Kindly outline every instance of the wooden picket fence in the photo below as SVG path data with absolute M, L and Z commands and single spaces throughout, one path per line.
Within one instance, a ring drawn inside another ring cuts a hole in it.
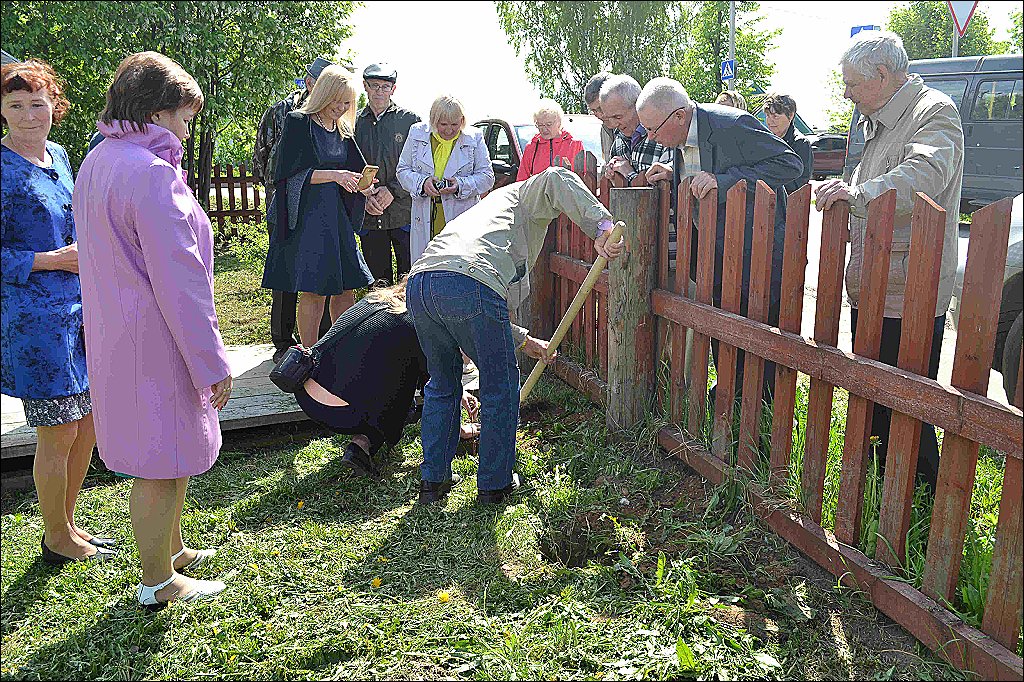
M 628 428 L 653 409 L 672 424 L 659 433 L 659 443 L 711 482 L 741 481 L 747 499 L 770 528 L 848 585 L 862 591 L 881 610 L 953 665 L 991 679 L 1022 679 L 1022 658 L 1015 654 L 1022 621 L 1022 459 L 1024 427 L 1021 410 L 986 399 L 1007 246 L 1011 201 L 1005 199 L 976 212 L 973 219 L 951 386 L 926 377 L 937 293 L 945 212 L 922 194 L 916 196 L 906 294 L 898 368 L 877 362 L 892 239 L 895 191 L 881 195 L 869 205 L 857 333 L 852 354 L 837 349 L 849 218 L 849 205 L 841 201 L 824 213 L 819 264 L 813 340 L 800 336 L 810 205 L 810 185 L 789 196 L 779 325 L 767 325 L 775 194 L 765 183 L 757 183 L 748 314 L 739 315 L 746 186 L 741 181 L 727 193 L 722 305 L 712 305 L 712 278 L 718 203 L 714 192 L 698 202 L 699 243 L 692 245 L 689 224 L 679 231 L 674 264 L 669 259 L 669 187 L 624 188 L 620 177 L 600 182 L 600 198 L 627 227 L 630 251 L 603 273 L 565 342 L 569 349 L 553 365 L 557 375 L 605 406 L 610 428 Z M 981 443 L 1005 454 L 1005 471 L 984 616 L 980 631 L 964 623 L 946 607 L 954 602 Z M 537 303 L 533 322 L 548 337 L 589 270 L 594 254 L 591 240 L 562 216 L 556 222 L 532 276 Z M 945 430 L 921 590 L 891 576 L 904 559 L 922 420 Z M 894 409 L 874 561 L 856 548 L 862 520 L 873 402 Z M 834 534 L 820 526 L 834 387 L 850 391 Z M 805 503 L 800 511 L 782 501 L 781 484 L 790 467 L 798 371 L 811 378 L 801 479 Z M 777 363 L 769 451 L 761 445 L 762 380 L 765 359 Z M 707 406 L 710 339 L 721 342 L 716 403 Z M 677 191 L 677 216 L 691 216 L 694 199 L 685 178 Z M 737 348 L 747 352 L 743 386 L 733 385 Z M 692 248 L 698 251 L 696 291 L 690 290 L 689 267 Z M 768 483 L 758 483 L 750 472 L 769 466 Z M 740 395 L 738 435 L 733 432 L 735 396 Z M 1014 404 L 1021 406 L 1024 377 L 1018 377 Z M 593 190 L 599 185 L 591 170 L 582 178 Z M 710 439 L 703 438 L 710 408 Z M 668 373 L 655 371 L 667 361 Z M 575 354 L 584 364 L 565 359 Z M 689 330 L 693 345 L 683 343 Z
M 222 165 L 214 164 L 211 179 L 211 191 L 210 208 L 208 215 L 214 227 L 215 240 L 218 245 L 226 243 L 233 237 L 237 237 L 237 223 L 256 221 L 263 221 L 265 217 L 265 191 L 249 170 L 246 163 L 242 162 L 236 166 L 232 164 Z

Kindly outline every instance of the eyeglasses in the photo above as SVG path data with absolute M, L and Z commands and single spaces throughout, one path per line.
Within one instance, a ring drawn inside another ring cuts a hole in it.
M 390 91 L 393 87 L 393 83 L 383 83 L 379 84 L 365 83 L 365 86 L 367 90 L 378 92 L 385 92 Z
M 675 113 L 681 110 L 686 109 L 686 107 L 679 107 L 674 110 L 654 129 L 647 132 L 647 137 L 650 138 L 658 133 L 661 127 L 662 127 L 673 117 Z

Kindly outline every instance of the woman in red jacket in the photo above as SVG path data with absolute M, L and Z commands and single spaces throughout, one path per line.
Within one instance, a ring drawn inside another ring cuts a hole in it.
M 522 181 L 552 166 L 563 166 L 571 169 L 577 154 L 584 149 L 582 142 L 574 139 L 570 133 L 562 128 L 562 120 L 564 113 L 560 105 L 555 100 L 543 99 L 533 118 L 539 131 L 524 150 L 516 181 Z

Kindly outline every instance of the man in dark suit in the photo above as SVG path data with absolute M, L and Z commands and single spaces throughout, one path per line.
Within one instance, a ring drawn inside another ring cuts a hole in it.
M 785 184 L 798 177 L 804 168 L 801 160 L 784 141 L 774 135 L 748 112 L 716 104 L 694 104 L 681 84 L 669 78 L 655 78 L 645 86 L 636 104 L 641 122 L 648 132 L 648 138 L 668 147 L 677 149 L 677 168 L 683 176 L 691 176 L 691 192 L 699 199 L 716 190 L 719 206 L 717 220 L 713 299 L 716 306 L 721 306 L 722 288 L 722 269 L 725 235 L 725 204 L 728 191 L 740 180 L 747 181 L 747 193 L 741 301 L 741 315 L 747 312 L 753 233 L 753 213 L 756 183 L 761 179 L 777 194 L 773 239 L 769 315 L 769 324 L 778 324 L 787 200 Z M 691 279 L 696 279 L 698 227 L 692 221 Z M 675 181 L 670 170 L 660 166 L 648 174 L 648 180 L 669 179 Z M 774 365 L 765 363 L 765 389 L 770 393 L 774 383 Z M 742 357 L 740 352 L 737 362 L 737 386 L 741 385 Z M 717 362 L 717 343 L 713 343 L 713 350 Z

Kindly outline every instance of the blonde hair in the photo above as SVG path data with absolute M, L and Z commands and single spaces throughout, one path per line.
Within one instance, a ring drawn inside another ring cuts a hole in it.
M 453 122 L 462 121 L 462 128 L 465 128 L 465 117 L 464 108 L 460 100 L 450 95 L 443 95 L 434 100 L 431 106 L 429 114 L 429 123 L 432 131 L 436 132 L 438 123 L 443 120 Z
M 373 288 L 364 298 L 371 303 L 383 303 L 393 314 L 401 314 L 405 313 L 407 309 L 406 300 L 406 286 L 410 275 L 406 275 L 396 284 L 389 287 Z
M 746 111 L 748 110 L 746 101 L 742 94 L 735 90 L 726 90 L 719 94 L 715 102 L 717 104 L 728 106 Z
M 564 116 L 564 110 L 558 102 L 552 99 L 542 99 L 538 107 L 533 115 L 533 120 L 535 124 L 540 116 L 547 115 L 553 115 L 560 123 Z
M 353 82 L 353 76 L 343 67 L 336 65 L 332 65 L 325 68 L 316 80 L 312 90 L 304 104 L 297 111 L 306 115 L 317 114 L 333 102 L 345 99 L 351 100 L 351 105 L 342 118 L 337 121 L 339 129 L 344 137 L 351 137 L 354 130 L 356 111 L 356 92 Z

